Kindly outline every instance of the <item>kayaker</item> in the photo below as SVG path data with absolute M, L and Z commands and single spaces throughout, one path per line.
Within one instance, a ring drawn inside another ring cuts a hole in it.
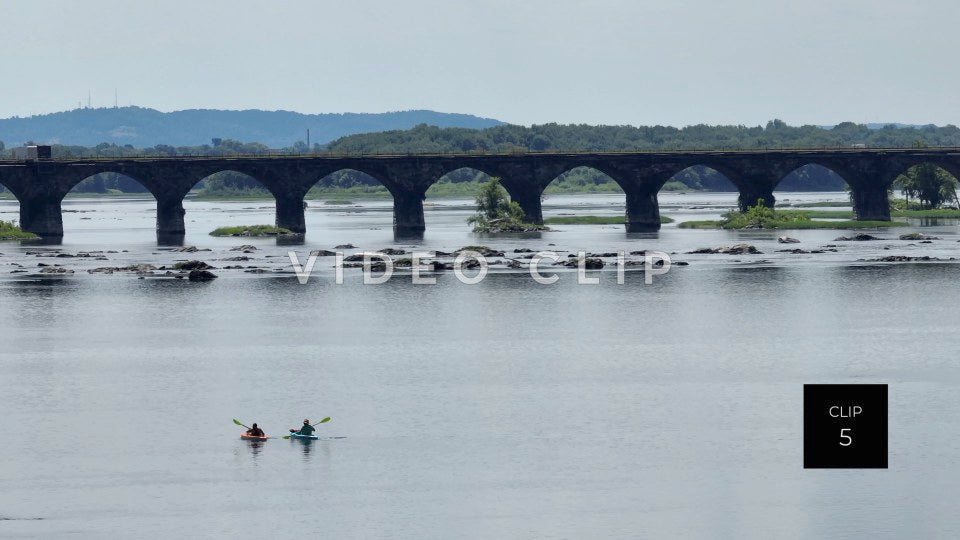
M 298 433 L 302 435 L 312 435 L 315 430 L 315 428 L 310 424 L 309 419 L 305 419 L 302 426 L 299 431 L 294 429 L 288 430 L 292 433 Z
M 258 427 L 257 423 L 253 423 L 251 428 L 246 431 L 247 435 L 260 437 L 264 436 L 264 432 Z

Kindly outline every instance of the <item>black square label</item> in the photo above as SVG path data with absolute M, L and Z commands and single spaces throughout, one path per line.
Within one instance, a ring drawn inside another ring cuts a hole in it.
M 888 388 L 886 384 L 805 384 L 804 392 L 804 468 L 888 468 Z

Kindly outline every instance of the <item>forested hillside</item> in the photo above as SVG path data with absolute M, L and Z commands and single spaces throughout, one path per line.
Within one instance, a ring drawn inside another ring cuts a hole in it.
M 380 113 L 306 114 L 288 111 L 245 110 L 241 111 L 202 109 L 165 112 L 139 107 L 115 108 L 86 108 L 29 117 L 0 119 L 0 138 L 9 146 L 18 146 L 29 141 L 44 144 L 57 143 L 90 146 L 106 143 L 143 148 L 157 145 L 188 146 L 202 145 L 215 138 L 255 141 L 273 148 L 292 146 L 298 141 L 306 142 L 307 130 L 310 129 L 311 142 L 326 143 L 343 135 L 412 128 L 420 123 L 444 127 L 483 128 L 498 125 L 500 121 L 461 114 L 450 114 L 424 110 Z

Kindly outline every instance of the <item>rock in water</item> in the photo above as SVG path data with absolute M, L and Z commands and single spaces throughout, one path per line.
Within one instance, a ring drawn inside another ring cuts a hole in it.
M 189 272 L 188 279 L 191 281 L 205 281 L 209 280 L 216 279 L 218 276 L 206 270 L 195 269 Z
M 778 238 L 778 243 L 784 243 L 782 244 L 793 243 L 800 243 L 800 240 L 794 238 L 783 236 L 782 236 Z
M 937 240 L 941 239 L 939 237 L 931 236 L 925 234 L 920 232 L 913 232 L 915 233 L 904 234 L 899 236 L 899 240 L 919 240 L 924 241 Z
M 835 239 L 835 241 L 866 241 L 879 240 L 879 238 L 868 234 L 861 233 L 850 237 L 846 237 L 842 236 Z
M 763 254 L 755 246 L 746 244 L 738 244 L 729 247 L 707 248 L 702 248 L 686 253 L 691 254 L 733 254 L 737 255 L 744 254 Z
M 213 268 L 213 267 L 204 262 L 196 260 L 190 260 L 192 261 L 181 262 L 174 264 L 172 268 L 179 270 L 204 270 Z
M 455 251 L 454 254 L 458 255 L 463 252 L 468 251 L 472 251 L 480 254 L 485 257 L 500 257 L 504 256 L 504 251 L 498 250 L 485 246 L 465 246 Z

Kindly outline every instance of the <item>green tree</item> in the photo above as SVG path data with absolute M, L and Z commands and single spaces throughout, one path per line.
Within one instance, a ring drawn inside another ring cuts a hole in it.
M 957 196 L 957 179 L 946 171 L 931 163 L 923 163 L 910 168 L 906 173 L 898 177 L 895 183 L 908 201 L 912 198 L 918 200 L 923 208 L 929 209 L 938 208 L 947 203 L 955 203 L 960 205 Z
M 480 187 L 476 197 L 477 211 L 475 215 L 468 218 L 467 223 L 473 225 L 474 232 L 493 232 L 535 230 L 542 229 L 542 226 L 524 223 L 524 211 L 516 201 L 511 201 L 507 192 L 500 184 L 499 178 L 494 177 Z

